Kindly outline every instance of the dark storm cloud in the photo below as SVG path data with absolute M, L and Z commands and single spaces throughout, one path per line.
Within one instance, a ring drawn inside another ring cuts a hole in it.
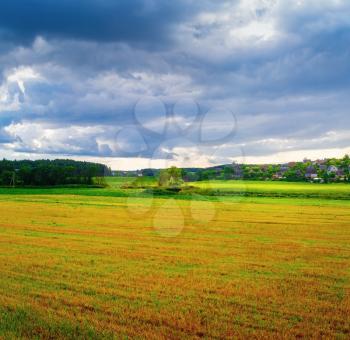
M 171 26 L 191 15 L 198 7 L 194 1 L 142 0 L 58 0 L 3 0 L 0 6 L 0 26 L 3 36 L 22 42 L 29 42 L 38 35 L 59 38 L 104 41 L 124 41 L 145 44 L 153 44 L 163 42 L 167 37 Z
M 175 127 L 167 130 L 167 135 L 146 131 L 135 119 L 135 105 L 144 97 L 158 98 L 164 103 L 164 109 L 169 116 L 176 102 L 188 98 L 196 100 L 203 113 L 223 106 L 236 113 L 239 125 L 233 140 L 238 144 L 245 144 L 248 155 L 267 155 L 284 148 L 290 150 L 347 146 L 348 138 L 333 138 L 331 134 L 349 127 L 350 57 L 350 5 L 343 1 L 303 1 L 301 6 L 273 0 L 231 1 L 102 0 L 55 1 L 51 0 L 4 0 L 0 6 L 0 125 L 4 128 L 0 134 L 0 143 L 13 143 L 13 150 L 24 152 L 78 155 L 127 156 L 131 153 L 148 157 L 168 138 L 176 138 L 176 146 L 186 145 L 185 138 L 196 144 L 192 136 L 185 136 Z M 164 118 L 154 110 L 149 110 L 146 124 L 157 124 Z M 140 147 L 142 141 L 136 132 L 131 133 L 127 128 L 138 128 L 147 145 L 145 151 Z M 126 146 L 118 146 L 117 135 L 122 130 L 122 141 Z M 90 128 L 96 126 L 102 127 L 98 133 Z

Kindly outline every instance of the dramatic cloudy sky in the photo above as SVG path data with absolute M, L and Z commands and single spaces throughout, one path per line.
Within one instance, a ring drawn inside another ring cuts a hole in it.
M 68 158 L 94 160 L 106 163 L 116 170 L 173 164 L 199 166 L 243 160 L 247 162 L 282 162 L 294 159 L 340 156 L 350 151 L 350 2 L 346 0 L 201 0 L 2 0 L 0 6 L 0 158 Z

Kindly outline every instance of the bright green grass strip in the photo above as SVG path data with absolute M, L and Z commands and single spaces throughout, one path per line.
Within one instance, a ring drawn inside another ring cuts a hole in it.
M 251 181 L 229 180 L 213 180 L 209 181 L 194 182 L 190 184 L 200 188 L 206 189 L 223 190 L 227 190 L 238 191 L 243 190 L 261 192 L 300 192 L 304 193 L 309 192 L 338 193 L 342 192 L 346 193 L 350 193 L 350 184 L 346 183 L 338 183 L 322 184 L 302 182 L 289 182 L 267 181 Z
M 270 199 L 270 203 L 276 203 L 270 198 L 287 199 L 294 198 L 304 200 L 305 204 L 319 204 L 323 201 L 336 200 L 350 201 L 350 184 L 323 184 L 303 183 L 244 181 L 221 181 L 208 181 L 189 183 L 198 189 L 172 194 L 165 191 L 161 194 L 156 191 L 152 196 L 161 198 L 188 199 L 194 199 L 199 200 L 203 198 L 211 200 L 220 199 L 226 199 L 234 201 L 245 201 L 253 198 L 252 202 L 258 198 L 263 198 Z M 108 178 L 109 186 L 105 188 L 61 188 L 0 188 L 0 200 L 3 195 L 23 196 L 24 195 L 72 195 L 92 197 L 119 197 L 123 198 L 130 197 L 148 197 L 152 195 L 152 191 L 145 192 L 144 188 L 126 189 L 122 187 L 123 184 L 133 182 L 134 178 Z M 150 185 L 154 185 L 154 179 L 149 179 Z M 317 201 L 308 201 L 309 199 L 321 201 L 318 203 L 314 203 Z

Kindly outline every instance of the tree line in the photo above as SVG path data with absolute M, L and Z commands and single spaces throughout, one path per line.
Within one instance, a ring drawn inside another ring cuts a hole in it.
M 112 175 L 111 174 L 111 169 L 102 164 L 96 163 L 57 159 L 55 160 L 38 160 L 34 161 L 28 160 L 16 160 L 12 161 L 4 159 L 0 162 L 0 186 L 45 186 L 68 185 L 90 185 L 94 184 L 94 179 Z

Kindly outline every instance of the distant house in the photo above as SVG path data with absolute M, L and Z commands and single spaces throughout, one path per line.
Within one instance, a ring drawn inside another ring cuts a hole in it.
M 306 174 L 305 176 L 307 179 L 314 180 L 318 178 L 318 177 L 317 173 L 309 173 L 311 174 Z
M 289 165 L 287 164 L 282 164 L 280 167 L 280 171 L 282 174 L 289 170 Z
M 239 179 L 243 178 L 244 172 L 243 174 L 243 169 L 241 165 L 234 162 L 233 162 L 232 166 L 233 172 L 233 178 L 238 179 Z
M 336 173 L 337 176 L 344 176 L 345 174 L 344 170 L 342 169 L 338 169 L 338 171 Z
M 329 174 L 333 174 L 331 173 L 336 174 L 338 171 L 338 167 L 334 166 L 335 165 L 330 165 L 327 169 L 327 171 Z
M 345 173 L 343 169 L 338 169 L 338 171 L 336 173 L 337 180 L 342 181 L 346 180 L 346 178 Z
M 272 179 L 275 180 L 280 180 L 286 178 L 284 177 L 282 172 L 278 172 L 274 174 L 273 173 Z
M 315 161 L 312 163 L 319 165 L 319 166 L 322 165 L 326 165 L 328 160 L 329 159 L 325 159 L 321 160 L 319 159 Z
M 316 168 L 313 166 L 311 165 L 306 168 L 305 177 L 306 178 L 310 180 L 313 180 L 317 178 L 318 176 Z
M 312 180 L 318 178 L 318 177 L 317 173 L 308 173 L 310 174 L 305 174 L 305 178 Z

